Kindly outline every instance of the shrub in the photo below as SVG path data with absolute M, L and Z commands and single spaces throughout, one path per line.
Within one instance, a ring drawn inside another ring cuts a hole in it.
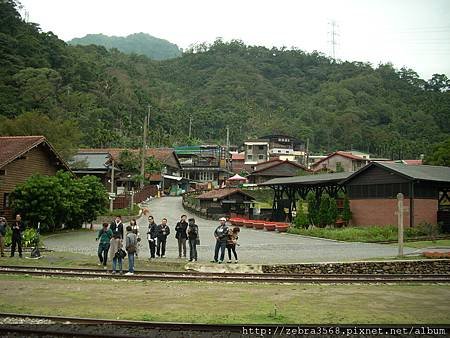
M 308 216 L 309 224 L 316 225 L 318 224 L 318 214 L 319 216 L 318 208 L 318 204 L 316 199 L 314 193 L 310 192 L 307 196 L 308 210 Z
M 343 210 L 342 215 L 342 220 L 348 225 L 352 217 L 352 213 L 350 209 L 350 204 L 349 199 L 347 195 L 345 195 L 344 198 Z
M 324 193 L 321 197 L 320 201 L 319 214 L 318 219 L 319 217 L 319 223 L 318 221 L 319 226 L 323 228 L 324 227 L 330 224 L 330 215 L 329 211 L 330 207 L 330 199 L 328 195 Z
M 338 209 L 336 199 L 332 198 L 330 198 L 329 207 L 329 223 L 330 225 L 334 225 L 336 222 L 338 218 Z
M 304 210 L 302 200 L 299 200 L 297 208 L 297 212 L 296 216 L 293 221 L 295 227 L 299 227 L 306 228 L 310 225 L 309 224 L 308 218 Z
M 23 233 L 22 236 L 22 245 L 25 247 L 33 247 L 37 245 L 41 244 L 40 241 L 39 235 L 36 229 L 31 228 L 27 228 Z M 6 246 L 10 246 L 12 242 L 12 232 L 11 228 L 8 228 L 7 231 L 5 238 L 5 244 Z

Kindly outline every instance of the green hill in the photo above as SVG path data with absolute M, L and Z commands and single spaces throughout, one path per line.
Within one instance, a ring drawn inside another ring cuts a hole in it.
M 129 55 L 99 46 L 70 46 L 49 32 L 41 32 L 38 25 L 24 22 L 16 11 L 14 1 L 9 0 L 0 4 L 0 133 L 7 134 L 45 133 L 61 143 L 60 147 L 77 147 L 80 143 L 86 146 L 139 146 L 141 141 L 141 126 L 149 104 L 151 113 L 149 143 L 155 146 L 169 146 L 199 142 L 223 142 L 225 138 L 225 126 L 230 125 L 230 142 L 238 144 L 247 138 L 274 133 L 288 134 L 303 140 L 310 139 L 311 150 L 328 151 L 352 148 L 370 152 L 377 156 L 397 158 L 417 158 L 422 154 L 428 154 L 434 145 L 450 137 L 450 84 L 445 75 L 435 75 L 428 81 L 422 80 L 412 69 L 395 69 L 390 63 L 375 67 L 362 62 L 336 62 L 319 53 L 308 53 L 295 49 L 280 49 L 246 45 L 240 41 L 225 42 L 218 40 L 211 44 L 202 44 L 184 52 L 181 57 L 159 61 L 135 54 Z M 193 119 L 193 139 L 188 139 L 188 117 Z
M 161 60 L 173 58 L 181 56 L 182 52 L 177 45 L 166 40 L 157 38 L 145 33 L 135 33 L 137 34 L 132 34 L 125 37 L 109 36 L 101 34 L 89 34 L 81 38 L 75 38 L 69 41 L 68 44 L 73 45 L 96 45 L 103 46 L 108 49 L 115 48 L 124 53 L 129 54 L 133 53 L 138 54 L 145 55 L 154 60 Z

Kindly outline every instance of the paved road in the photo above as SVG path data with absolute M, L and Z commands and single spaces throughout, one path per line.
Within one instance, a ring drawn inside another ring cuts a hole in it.
M 239 238 L 240 245 L 237 249 L 240 262 L 245 263 L 285 263 L 308 262 L 327 262 L 357 260 L 370 258 L 389 257 L 395 256 L 397 252 L 396 247 L 391 245 L 360 243 L 350 243 L 306 237 L 295 235 L 242 228 Z M 153 200 L 147 205 L 158 223 L 165 216 L 172 231 L 168 240 L 166 257 L 171 258 L 178 257 L 177 243 L 174 237 L 174 227 L 182 214 L 191 215 L 183 209 L 180 197 L 167 197 Z M 57 250 L 88 253 L 95 256 L 98 245 L 92 232 L 65 235 L 58 235 L 49 238 L 44 242 L 49 248 Z M 199 261 L 205 262 L 212 259 L 215 241 L 213 235 L 214 230 L 218 222 L 196 218 L 200 231 L 201 244 L 199 248 Z M 144 239 L 139 258 L 148 257 L 148 243 Z M 146 218 L 140 218 L 138 222 L 141 232 L 145 234 L 147 227 Z M 413 253 L 415 249 L 405 248 L 405 253 Z

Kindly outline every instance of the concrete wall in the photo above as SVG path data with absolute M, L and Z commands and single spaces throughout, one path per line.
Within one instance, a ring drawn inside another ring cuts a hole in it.
M 397 210 L 397 199 L 353 199 L 349 201 L 352 214 L 351 224 L 359 226 L 382 225 L 397 225 L 397 216 L 395 213 Z M 438 201 L 434 199 L 414 199 L 414 226 L 424 222 L 435 224 L 437 223 L 437 219 Z M 409 206 L 409 199 L 404 199 L 404 207 L 408 207 L 408 212 L 404 212 L 404 224 L 406 228 L 410 223 Z

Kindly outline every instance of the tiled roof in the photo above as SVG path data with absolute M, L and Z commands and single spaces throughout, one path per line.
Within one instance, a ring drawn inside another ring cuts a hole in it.
M 251 175 L 258 174 L 269 169 L 271 169 L 280 165 L 287 164 L 295 166 L 306 171 L 310 171 L 305 167 L 295 162 L 287 160 L 277 160 L 279 161 L 270 160 L 274 162 L 273 163 L 264 167 L 260 169 L 258 169 L 252 172 Z M 266 163 L 270 162 L 271 161 L 267 161 Z
M 40 136 L 6 136 L 0 137 L 0 168 L 4 167 L 4 166 L 13 161 L 17 158 L 27 153 L 27 152 L 43 143 L 54 155 L 59 165 L 66 170 L 70 171 L 69 167 L 65 160 L 61 157 L 53 147 L 46 139 L 44 136 L 38 135 Z
M 316 162 L 312 164 L 312 166 L 316 166 L 324 161 L 325 161 L 332 157 L 337 155 L 348 158 L 353 160 L 362 161 L 368 161 L 368 159 L 365 159 L 347 152 L 339 151 L 337 151 L 333 153 L 324 158 L 323 158 Z
M 41 143 L 45 141 L 45 136 L 8 136 L 6 137 L 0 137 L 0 168 L 11 162 L 17 158 L 30 150 Z
M 147 148 L 147 156 L 152 156 L 161 162 L 167 165 L 180 168 L 179 160 L 175 153 L 173 148 Z M 95 153 L 108 152 L 115 159 L 113 160 L 118 160 L 121 152 L 127 150 L 133 153 L 138 154 L 140 150 L 138 149 L 116 148 L 91 148 L 89 149 L 79 149 L 79 152 L 88 153 L 86 152 Z
M 206 200 L 215 198 L 220 199 L 222 199 L 226 197 L 235 193 L 239 193 L 247 196 L 251 198 L 251 199 L 255 199 L 254 198 L 240 189 L 236 188 L 224 188 L 220 189 L 217 189 L 206 192 L 196 198 Z
M 231 156 L 233 161 L 240 160 L 245 160 L 245 153 L 232 153 Z

